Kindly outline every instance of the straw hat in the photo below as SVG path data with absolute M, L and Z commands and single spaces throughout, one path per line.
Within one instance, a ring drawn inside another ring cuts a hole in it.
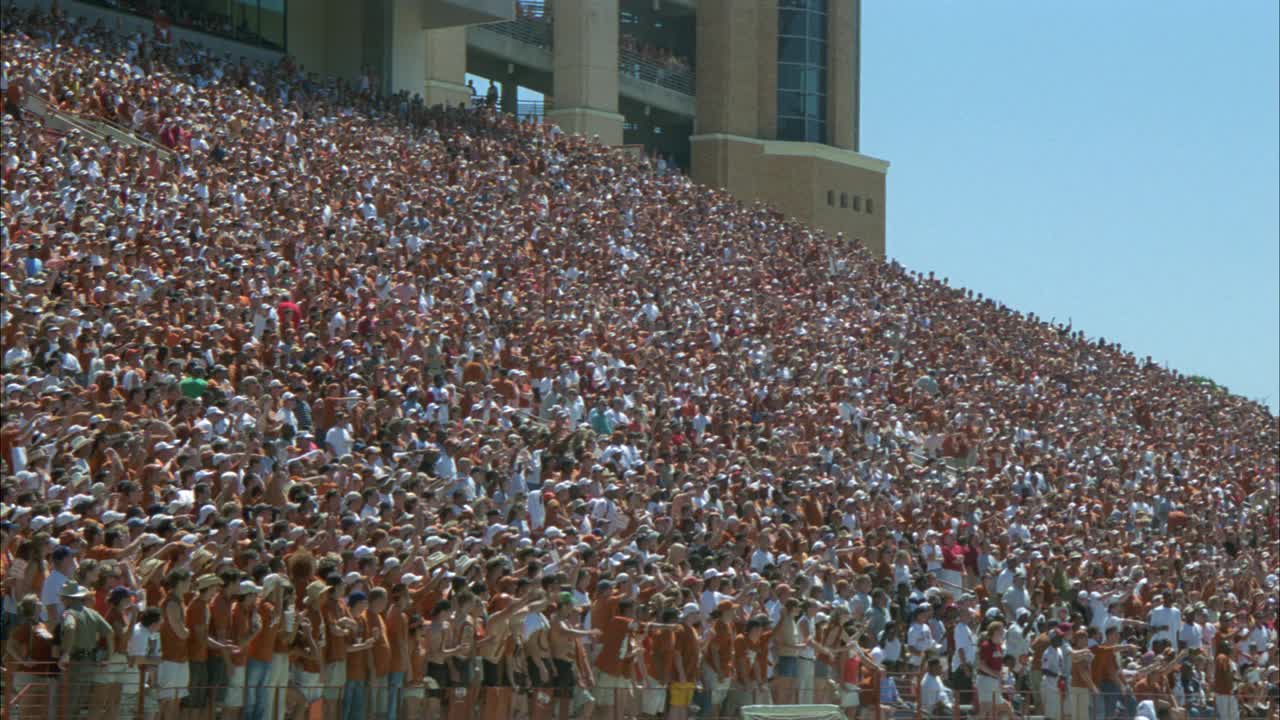
M 219 587 L 223 584 L 221 579 L 217 574 L 208 573 L 198 576 L 195 580 L 194 587 L 197 592 L 202 591 L 210 587 L 218 586 Z
M 315 580 L 306 587 L 305 602 L 306 606 L 311 606 L 330 589 L 328 584 L 323 580 Z

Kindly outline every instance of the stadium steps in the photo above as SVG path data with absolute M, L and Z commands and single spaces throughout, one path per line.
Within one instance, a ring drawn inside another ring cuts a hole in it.
M 127 146 L 138 147 L 156 151 L 166 159 L 172 158 L 173 154 L 171 150 L 139 136 L 123 127 L 108 121 L 79 116 L 55 109 L 40 97 L 28 96 L 25 105 L 27 111 L 42 119 L 47 128 L 65 132 L 77 131 L 89 136 L 100 142 L 109 140 Z

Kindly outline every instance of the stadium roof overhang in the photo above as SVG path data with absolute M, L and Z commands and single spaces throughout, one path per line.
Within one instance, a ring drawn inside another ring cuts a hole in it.
M 421 0 L 422 27 L 426 29 L 434 29 L 513 20 L 515 16 L 514 3 L 510 0 Z

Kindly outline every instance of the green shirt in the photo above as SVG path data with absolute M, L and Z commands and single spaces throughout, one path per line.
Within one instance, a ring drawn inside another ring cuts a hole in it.
M 194 377 L 189 377 L 182 380 L 179 385 L 180 390 L 184 396 L 195 399 L 200 398 L 206 391 L 208 384 L 206 380 Z
M 92 608 L 82 607 L 78 609 L 68 609 L 63 614 L 62 643 L 72 652 L 91 651 L 98 647 L 99 641 L 111 635 L 112 628 L 102 615 Z

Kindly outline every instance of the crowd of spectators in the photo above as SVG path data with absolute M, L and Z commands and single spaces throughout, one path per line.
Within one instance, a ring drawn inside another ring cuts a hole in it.
M 619 49 L 639 56 L 641 60 L 655 66 L 659 70 L 671 73 L 681 72 L 688 73 L 692 70 L 691 66 L 687 58 L 680 56 L 670 49 L 643 42 L 634 35 L 623 33 L 619 35 Z M 640 67 L 632 67 L 631 72 L 639 77 L 641 72 Z
M 264 67 L 38 12 L 3 14 L 3 394 L 0 454 L 6 693 L 42 688 L 68 708 L 127 718 L 139 706 L 162 717 L 289 718 L 318 702 L 326 718 L 731 717 L 745 704 L 835 703 L 854 719 L 903 714 L 1095 718 L 1235 718 L 1276 711 L 1278 421 L 1263 406 L 1194 382 L 1072 328 L 1046 322 L 806 227 L 578 137 L 486 109 L 439 108 L 312 76 L 289 61 Z M 40 97 L 59 112 L 113 120 L 165 151 L 53 131 L 22 109 L 24 96 Z

